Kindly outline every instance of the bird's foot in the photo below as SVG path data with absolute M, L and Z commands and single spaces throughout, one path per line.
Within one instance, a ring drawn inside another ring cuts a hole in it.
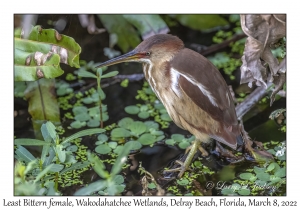
M 164 172 L 170 173 L 171 172 L 175 172 L 179 171 L 178 178 L 181 178 L 186 170 L 191 170 L 190 167 L 189 167 L 193 159 L 193 158 L 197 151 L 199 149 L 202 154 L 203 157 L 208 156 L 208 152 L 199 144 L 202 142 L 195 140 L 191 146 L 187 148 L 185 154 L 189 153 L 188 154 L 184 162 L 177 160 L 174 162 L 177 163 L 179 166 L 180 164 L 180 167 L 173 169 L 164 170 Z

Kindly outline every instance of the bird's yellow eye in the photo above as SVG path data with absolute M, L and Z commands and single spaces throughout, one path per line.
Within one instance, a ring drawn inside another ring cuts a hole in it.
M 151 55 L 151 52 L 146 52 L 146 55 L 149 56 Z

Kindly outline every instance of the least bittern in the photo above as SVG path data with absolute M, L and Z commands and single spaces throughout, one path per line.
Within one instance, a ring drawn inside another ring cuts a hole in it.
M 135 49 L 128 53 L 112 59 L 101 64 L 97 68 L 108 66 L 123 62 L 139 62 L 143 64 L 143 70 L 146 79 L 176 125 L 183 129 L 187 130 L 197 138 L 194 142 L 185 161 L 182 165 L 181 170 L 178 176 L 181 177 L 190 164 L 198 148 L 202 153 L 203 156 L 208 154 L 201 146 L 201 142 L 208 142 L 212 138 L 227 145 L 233 149 L 237 149 L 237 143 L 241 138 L 240 131 L 236 115 L 235 108 L 231 94 L 226 83 L 221 74 L 211 62 L 198 53 L 189 49 L 185 48 L 183 43 L 178 37 L 166 34 L 159 34 L 150 37 L 138 45 Z

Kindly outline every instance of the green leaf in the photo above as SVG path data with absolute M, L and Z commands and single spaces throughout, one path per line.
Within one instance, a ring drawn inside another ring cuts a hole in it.
M 131 125 L 134 121 L 134 120 L 128 117 L 126 117 L 122 119 L 118 122 L 118 126 L 126 129 L 129 129 L 130 123 Z
M 123 164 L 125 164 L 127 160 L 127 157 L 130 152 L 131 149 L 132 151 L 132 144 L 128 143 L 129 144 L 125 144 L 122 151 L 119 155 L 115 162 L 115 163 L 112 167 L 110 175 L 112 176 L 110 177 L 113 177 L 119 173 L 122 169 Z
M 241 188 L 238 192 L 239 195 L 241 195 L 245 196 L 250 195 L 250 190 L 249 189 Z
M 108 145 L 111 149 L 115 149 L 117 146 L 118 145 L 117 142 L 109 142 Z
M 136 47 L 140 42 L 141 41 L 137 33 L 133 27 L 134 26 L 130 25 L 122 15 L 106 15 L 102 14 L 104 15 L 98 15 L 102 23 L 109 33 L 109 35 L 113 33 L 117 35 L 118 39 L 117 43 L 120 48 L 121 48 L 123 52 L 126 52 Z
M 67 172 L 76 170 L 84 168 L 90 165 L 90 162 L 88 161 L 84 161 L 86 162 L 78 162 L 73 164 L 69 167 L 64 169 L 59 173 L 62 174 L 63 174 Z
M 18 146 L 18 147 L 15 152 L 18 156 L 19 157 L 27 163 L 32 161 L 36 159 L 26 148 L 22 146 Z
M 130 141 L 126 143 L 125 144 L 125 145 L 130 144 L 131 148 L 131 150 L 138 150 L 142 148 L 142 146 L 140 142 L 136 141 Z
M 257 174 L 265 172 L 266 169 L 264 168 L 260 168 L 256 166 L 254 166 L 254 172 Z
M 27 145 L 36 146 L 51 145 L 49 142 L 39 140 L 35 139 L 29 139 L 23 138 L 25 139 L 15 139 L 14 142 L 15 145 Z
M 134 135 L 138 136 L 146 131 L 147 129 L 146 125 L 142 122 L 138 121 L 134 121 L 136 122 L 131 123 L 128 128 L 129 128 L 129 129 Z
M 278 177 L 282 177 L 281 178 L 286 176 L 286 168 L 284 167 L 285 168 L 281 168 L 276 171 L 274 175 Z
M 163 131 L 159 131 L 153 130 L 150 129 L 150 133 L 153 135 L 158 136 L 164 135 L 164 132 Z
M 60 162 L 64 163 L 66 158 L 66 152 L 67 151 L 63 150 L 63 146 L 61 145 L 56 145 L 56 151 L 58 155 L 58 157 L 60 161 Z
M 42 177 L 50 171 L 53 165 L 54 164 L 52 164 L 48 166 L 37 175 L 34 181 L 35 182 L 39 181 Z
M 64 167 L 64 165 L 60 164 L 51 164 L 51 167 L 49 171 L 52 172 L 57 172 L 61 171 Z
M 94 154 L 88 153 L 88 159 L 92 164 L 93 162 L 93 168 L 96 173 L 102 178 L 107 179 L 109 177 L 109 173 L 105 170 L 105 166 L 101 160 L 100 161 L 99 157 Z
M 168 145 L 174 146 L 175 144 L 176 143 L 174 139 L 168 139 L 164 142 Z
M 147 126 L 147 130 L 148 132 L 151 128 L 156 130 L 159 129 L 159 124 L 153 121 L 147 121 L 143 123 Z
M 32 118 L 31 120 L 33 123 L 34 131 L 35 129 L 36 138 L 41 139 L 40 133 L 42 125 L 47 120 L 49 123 L 45 125 L 45 129 L 48 135 L 49 135 L 53 138 L 55 132 L 55 128 L 49 127 L 50 121 L 56 124 L 56 125 L 60 124 L 60 114 L 59 107 L 54 90 L 55 86 L 55 81 L 48 79 L 42 79 L 32 82 L 27 82 L 27 88 L 24 94 L 27 101 L 29 105 L 28 110 Z M 57 137 L 54 137 L 54 141 L 55 139 Z M 52 132 L 51 134 L 48 132 Z M 47 141 L 47 139 L 44 140 Z
M 156 142 L 163 140 L 165 137 L 164 135 L 161 135 L 156 137 Z M 150 133 L 153 135 L 155 134 Z
M 150 117 L 150 116 L 149 112 L 143 111 L 139 113 L 138 112 L 138 117 L 142 119 L 146 119 Z
M 81 121 L 81 122 L 90 120 L 90 115 L 88 113 L 84 112 L 81 113 L 74 116 L 76 117 L 74 117 L 76 121 Z
M 52 123 L 48 121 L 49 122 L 45 123 L 41 126 L 41 130 L 43 137 L 46 142 L 51 142 L 51 140 L 53 140 L 55 144 L 56 136 L 55 126 Z
M 106 94 L 104 92 L 101 88 L 98 88 L 97 91 L 102 101 L 103 100 L 106 98 Z
M 138 114 L 140 112 L 140 108 L 136 106 L 133 105 L 125 107 L 125 112 L 129 114 Z
M 124 183 L 124 179 L 122 175 L 116 175 L 113 179 L 114 183 L 116 184 L 120 184 Z
M 221 27 L 222 26 L 227 26 L 228 24 L 228 22 L 223 18 L 219 15 L 215 14 L 200 14 L 202 15 L 194 14 L 179 14 L 177 15 L 169 15 L 172 17 L 176 19 L 183 25 L 191 28 L 195 30 L 199 30 L 205 32 L 209 32 Z
M 275 170 L 275 163 L 271 163 L 267 168 L 266 172 L 271 172 L 274 168 Z
M 49 153 L 50 149 L 50 145 L 45 145 L 47 146 L 43 146 L 41 157 L 41 161 L 44 163 L 46 159 L 46 157 Z
M 103 145 L 100 145 L 95 148 L 95 152 L 99 153 L 100 154 L 107 154 L 111 152 L 111 148 L 107 145 L 105 144 L 101 144 Z
M 189 181 L 187 179 L 183 178 L 178 180 L 177 179 L 177 183 L 182 186 L 188 185 L 189 183 Z
M 265 181 L 260 180 L 256 180 L 255 183 L 258 187 L 259 186 L 264 187 L 265 186 L 267 182 Z
M 221 190 L 222 195 L 235 195 L 236 194 L 234 189 L 229 188 L 225 188 Z
M 78 76 L 82 77 L 93 78 L 97 79 L 97 76 L 93 73 L 89 72 L 85 70 L 82 70 L 78 71 Z
M 87 126 L 90 127 L 99 127 L 100 125 L 100 121 L 95 119 L 91 119 L 87 122 Z
M 91 135 L 105 132 L 106 131 L 105 129 L 95 128 L 93 129 L 89 129 L 83 130 L 72 135 L 66 138 L 62 143 L 63 144 L 67 143 L 68 142 L 77 138 L 79 138 L 83 136 Z
M 42 29 L 41 26 L 34 26 L 31 30 L 27 39 L 23 39 L 20 30 L 15 32 L 14 44 L 15 48 L 14 53 L 14 62 L 15 66 L 14 70 L 15 81 L 34 81 L 42 77 L 48 79 L 57 77 L 63 74 L 63 72 L 60 67 L 60 63 L 63 63 L 79 68 L 79 55 L 81 52 L 81 47 L 77 44 L 73 38 L 63 35 L 59 34 L 56 30 L 52 29 Z
M 55 152 L 51 146 L 49 149 L 49 156 L 47 157 L 45 157 L 45 159 L 43 163 L 43 167 L 45 167 L 49 165 L 50 165 L 53 160 L 55 156 Z
M 106 180 L 100 180 L 95 182 L 94 182 L 85 187 L 82 188 L 75 192 L 74 195 L 75 196 L 90 195 L 95 192 L 103 189 L 106 188 L 107 184 Z
M 108 73 L 107 73 L 101 76 L 102 79 L 105 78 L 113 77 L 117 75 L 119 72 L 117 71 L 113 71 Z
M 190 145 L 190 143 L 188 141 L 185 140 L 181 141 L 178 145 L 181 149 L 185 149 L 189 147 Z
M 105 134 L 100 134 L 100 136 L 99 134 L 97 138 L 98 140 L 99 141 L 100 141 L 104 143 L 105 142 L 108 140 L 108 136 Z
M 171 122 L 172 120 L 168 114 L 166 113 L 164 114 L 163 114 L 160 116 L 163 121 Z
M 172 134 L 171 137 L 173 139 L 177 142 L 180 142 L 184 139 L 186 138 L 181 134 Z
M 69 125 L 73 128 L 77 129 L 82 127 L 82 123 L 79 121 L 75 121 L 73 122 Z
M 156 189 L 156 185 L 153 183 L 149 183 L 148 186 L 149 189 Z
M 142 36 L 144 40 L 148 38 L 153 35 L 157 34 L 161 34 L 168 33 L 169 31 L 169 29 L 166 23 L 161 19 L 159 15 L 155 14 L 148 15 L 146 14 L 140 14 L 136 15 L 123 15 L 123 16 L 125 19 L 136 27 Z
M 112 151 L 115 153 L 119 155 L 119 153 L 120 155 L 124 147 L 123 145 L 119 145 Z
M 76 115 L 83 113 L 87 113 L 88 111 L 87 107 L 85 106 L 77 106 L 78 107 L 74 107 L 72 110 L 75 116 Z
M 127 130 L 123 128 L 114 128 L 111 132 L 111 136 L 115 138 L 119 138 L 123 137 L 125 138 L 131 136 L 131 135 L 130 131 Z
M 251 173 L 241 173 L 239 176 L 241 179 L 255 181 L 256 179 L 256 177 Z
M 145 134 L 144 134 L 138 138 L 138 141 L 143 145 L 150 145 L 156 142 L 156 137 L 153 135 L 147 133 Z
M 270 182 L 271 185 L 276 183 L 282 180 L 283 179 L 274 175 L 271 175 L 270 178 L 271 184 Z
M 78 150 L 78 146 L 76 145 L 72 145 L 68 147 L 67 146 L 66 151 L 75 152 Z
M 270 175 L 267 173 L 258 173 L 257 176 L 257 178 L 263 181 L 270 181 Z
M 90 104 L 94 102 L 92 98 L 90 97 L 85 97 L 87 98 L 83 98 L 82 101 L 82 102 L 86 104 Z M 87 113 L 83 113 L 81 114 L 85 114 Z
M 164 105 L 161 103 L 157 103 L 159 104 L 155 104 L 154 107 L 159 110 L 164 109 L 165 109 Z

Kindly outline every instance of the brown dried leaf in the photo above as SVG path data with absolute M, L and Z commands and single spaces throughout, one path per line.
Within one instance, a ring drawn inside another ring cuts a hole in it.
M 255 82 L 257 86 L 261 86 L 262 84 L 266 87 L 266 80 L 273 81 L 273 77 L 277 75 L 278 71 L 285 68 L 285 61 L 279 64 L 278 60 L 273 55 L 271 51 L 270 46 L 277 42 L 280 39 L 286 36 L 286 15 L 262 15 L 256 14 L 254 15 L 241 15 L 241 25 L 243 30 L 248 37 L 246 42 L 245 47 L 244 53 L 242 59 L 243 64 L 241 67 L 241 83 L 248 83 L 249 87 L 252 87 L 252 83 Z M 269 66 L 270 72 L 262 65 L 261 60 L 262 58 Z M 268 77 L 269 73 L 271 76 Z

